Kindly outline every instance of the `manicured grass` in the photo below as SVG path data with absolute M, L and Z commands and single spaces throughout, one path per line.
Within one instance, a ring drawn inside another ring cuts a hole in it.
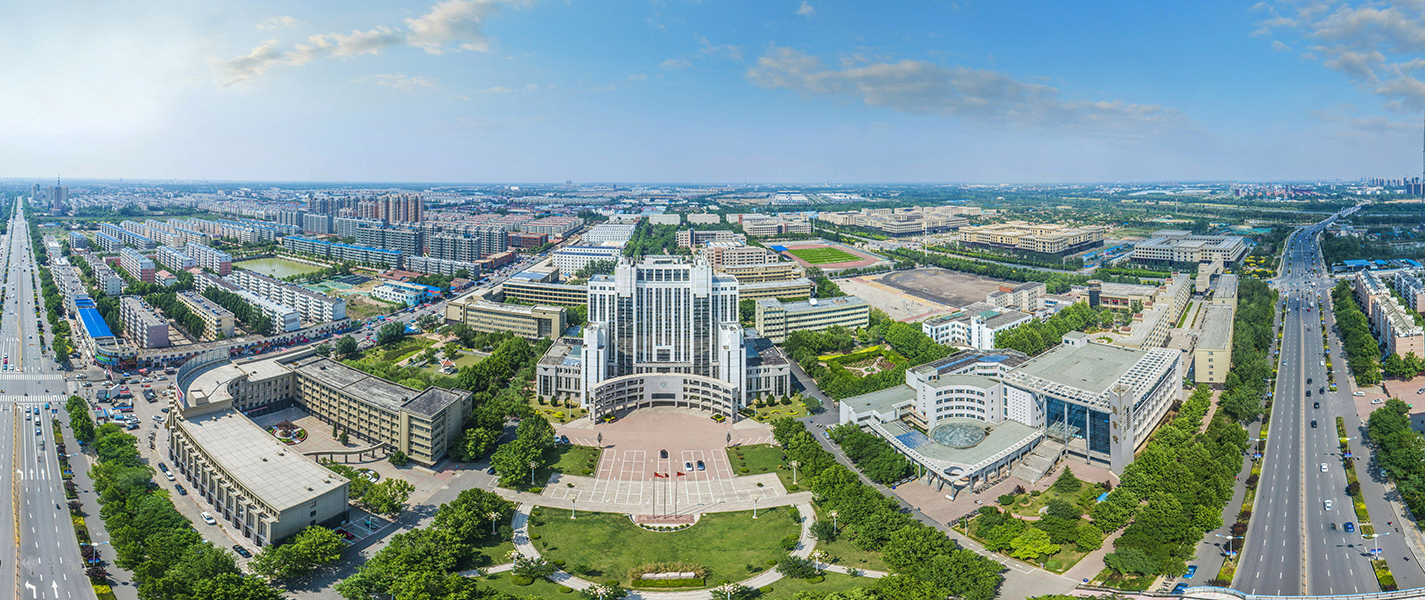
M 799 402 L 794 402 L 789 405 L 783 405 L 779 403 L 773 406 L 768 406 L 760 409 L 754 408 L 755 414 L 752 418 L 759 422 L 769 422 L 776 419 L 786 417 L 798 418 L 806 416 L 807 412 L 805 406 Z
M 381 360 L 394 362 L 421 351 L 433 344 L 433 340 L 417 336 L 409 336 L 397 343 L 387 346 L 375 346 L 365 351 L 362 357 L 369 358 L 376 358 Z
M 487 557 L 489 561 L 482 564 L 482 568 L 487 568 L 492 566 L 511 562 L 508 557 L 508 553 L 514 549 L 513 545 L 510 541 L 506 540 L 496 545 L 480 547 L 475 548 L 475 553 Z M 506 526 L 510 525 L 510 519 L 506 519 L 496 526 Z
M 1058 573 L 1063 573 L 1076 564 L 1091 552 L 1079 549 L 1076 544 L 1068 543 L 1062 545 L 1060 551 L 1045 558 L 1043 564 L 1045 569 Z
M 789 249 L 788 252 L 806 262 L 815 265 L 859 261 L 863 258 L 837 248 L 825 247 L 818 248 Z
M 878 552 L 862 550 L 845 537 L 840 537 L 832 542 L 817 542 L 815 549 L 825 551 L 829 554 L 831 564 L 866 570 L 890 571 Z M 832 521 L 831 517 L 819 507 L 815 507 L 818 520 Z
M 768 562 L 786 554 L 778 544 L 782 537 L 799 534 L 800 526 L 789 518 L 788 511 L 795 512 L 795 507 L 779 507 L 758 511 L 758 519 L 754 521 L 750 512 L 704 514 L 696 525 L 678 532 L 650 532 L 633 525 L 625 514 L 589 513 L 572 520 L 562 511 L 546 510 L 541 517 L 532 517 L 530 533 L 542 537 L 534 542 L 548 560 L 564 560 L 569 567 L 582 566 L 597 572 L 584 577 L 598 581 L 617 579 L 627 584 L 627 574 L 630 569 L 646 563 L 680 561 L 703 565 L 708 569 L 710 582 L 725 580 L 739 581 L 768 568 Z
M 504 572 L 477 579 L 479 587 L 497 590 L 518 598 L 533 598 L 550 599 L 562 597 L 569 598 L 580 598 L 579 593 L 561 593 L 562 586 L 545 579 L 540 579 L 527 586 L 517 586 L 512 583 L 512 573 Z
M 573 475 L 587 475 L 590 473 L 584 473 L 585 469 L 592 471 L 597 468 L 602 448 L 565 444 L 557 445 L 545 458 L 557 457 L 550 469 L 556 472 Z
M 792 480 L 793 474 L 791 469 L 783 459 L 785 455 L 783 450 L 778 446 L 763 444 L 731 447 L 726 449 L 729 461 L 736 475 L 753 475 L 767 473 L 776 473 L 784 486 L 790 491 L 794 491 Z M 798 484 L 805 484 L 801 477 L 804 473 L 798 472 Z M 746 473 L 741 472 L 743 468 L 747 469 Z
M 826 572 L 824 581 L 817 583 L 810 583 L 805 580 L 785 578 L 771 584 L 772 591 L 768 594 L 759 596 L 759 600 L 794 600 L 799 592 L 806 591 L 813 591 L 819 593 L 847 591 L 854 588 L 872 585 L 876 580 L 864 577 L 853 577 L 840 573 Z
M 465 367 L 474 365 L 484 359 L 484 356 L 466 352 L 460 352 L 458 357 L 453 360 L 457 371 Z M 441 374 L 439 371 L 439 360 L 422 368 L 421 370 L 431 374 Z
M 1126 576 L 1115 572 L 1111 569 L 1105 568 L 1091 583 L 1097 585 L 1101 585 L 1118 589 L 1140 591 L 1147 590 L 1152 584 L 1156 577 L 1151 575 L 1137 576 Z

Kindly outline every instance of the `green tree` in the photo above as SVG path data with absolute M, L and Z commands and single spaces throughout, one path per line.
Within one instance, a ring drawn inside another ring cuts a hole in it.
M 1002 569 L 999 563 L 970 550 L 957 548 L 951 552 L 935 556 L 919 569 L 917 576 L 922 579 L 934 583 L 962 600 L 991 600 L 997 596 L 1003 577 L 1000 573 Z
M 1078 537 L 1075 543 L 1080 550 L 1089 551 L 1096 550 L 1102 547 L 1103 539 L 1103 533 L 1094 525 L 1090 523 L 1081 523 L 1078 528 Z
M 775 568 L 783 576 L 795 579 L 806 579 L 815 576 L 817 572 L 816 568 L 810 560 L 789 554 L 781 557 L 778 561 Z
M 232 573 L 223 573 L 211 578 L 194 581 L 192 585 L 192 593 L 185 598 L 197 600 L 280 600 L 284 598 L 278 590 L 255 578 Z
M 1031 527 L 1010 542 L 1011 556 L 1022 559 L 1031 560 L 1039 557 L 1056 553 L 1060 550 L 1060 545 L 1052 543 L 1048 534 L 1041 530 Z
M 335 354 L 340 358 L 350 357 L 358 352 L 358 343 L 351 335 L 345 335 L 337 341 L 335 348 Z
M 498 520 L 504 520 L 513 510 L 515 505 L 494 493 L 476 488 L 471 488 L 461 492 L 455 500 L 441 505 L 437 510 L 430 527 L 451 532 L 458 539 L 469 545 L 492 537 L 489 514 L 494 513 L 501 515 Z
M 1124 547 L 1106 555 L 1105 564 L 1116 571 L 1124 574 L 1133 573 L 1143 575 L 1157 574 L 1158 562 L 1138 548 L 1130 547 Z
M 396 450 L 388 457 L 388 461 L 393 465 L 398 467 L 405 466 L 409 461 L 409 459 L 405 453 L 399 450 Z
M 322 527 L 313 526 L 303 530 L 280 545 L 266 547 L 250 563 L 253 572 L 271 579 L 282 579 L 306 575 L 319 566 L 334 562 L 339 559 L 346 545 L 344 539 L 332 530 Z
M 1050 499 L 1046 506 L 1046 514 L 1061 519 L 1072 520 L 1076 519 L 1082 514 L 1079 508 L 1073 504 L 1058 498 Z
M 380 514 L 393 515 L 399 513 L 415 488 L 411 483 L 399 478 L 388 478 L 370 486 L 362 497 L 362 503 L 372 511 Z
M 377 332 L 376 343 L 384 346 L 398 343 L 406 337 L 405 324 L 398 321 L 392 321 L 380 327 Z
M 1071 494 L 1079 491 L 1082 486 L 1082 481 L 1077 478 L 1069 467 L 1065 466 L 1064 470 L 1051 487 L 1055 491 L 1061 494 Z
M 907 526 L 891 534 L 889 542 L 882 548 L 883 558 L 887 565 L 900 572 L 911 572 L 935 556 L 949 553 L 955 549 L 955 543 L 939 530 L 933 528 L 917 526 Z

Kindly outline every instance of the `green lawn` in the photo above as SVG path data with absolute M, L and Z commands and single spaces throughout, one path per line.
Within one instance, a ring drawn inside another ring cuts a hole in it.
M 758 519 L 754 521 L 750 512 L 704 514 L 695 526 L 679 532 L 650 532 L 633 525 L 625 514 L 589 513 L 572 520 L 562 511 L 549 510 L 531 520 L 530 534 L 542 536 L 535 543 L 543 556 L 550 560 L 564 560 L 570 568 L 587 574 L 584 578 L 598 581 L 617 579 L 627 584 L 627 571 L 648 562 L 682 561 L 702 565 L 708 569 L 710 583 L 724 580 L 739 581 L 768 568 L 767 562 L 786 554 L 778 545 L 782 537 L 799 534 L 800 526 L 789 518 L 788 511 L 795 512 L 795 507 L 779 507 L 758 511 Z
M 507 572 L 492 575 L 478 579 L 479 587 L 493 589 L 520 598 L 531 598 L 550 599 L 559 597 L 574 598 L 582 598 L 577 593 L 567 592 L 561 593 L 560 589 L 569 589 L 545 579 L 540 579 L 527 586 L 517 586 L 512 583 L 512 573 Z
M 771 584 L 772 591 L 768 594 L 758 596 L 759 600 L 794 600 L 800 591 L 814 591 L 820 593 L 845 591 L 854 588 L 872 585 L 875 580 L 863 577 L 852 577 L 845 574 L 826 572 L 824 581 L 813 584 L 805 580 L 784 578 Z
M 373 357 L 385 361 L 395 362 L 405 357 L 421 351 L 435 343 L 434 341 L 423 337 L 413 336 L 409 336 L 397 343 L 385 346 L 377 345 L 365 351 L 364 357 L 369 358 Z
M 825 247 L 818 248 L 788 249 L 788 252 L 806 262 L 815 265 L 859 261 L 863 258 L 837 248 Z
M 601 453 L 601 448 L 567 444 L 560 444 L 546 454 L 546 458 L 551 458 L 555 461 L 550 468 L 552 471 L 572 475 L 590 475 L 597 466 Z M 584 473 L 587 468 L 591 473 Z
M 830 561 L 832 564 L 866 570 L 890 571 L 889 567 L 885 564 L 880 554 L 876 552 L 861 550 L 846 538 L 841 537 L 832 542 L 817 542 L 815 549 L 826 551 L 830 556 Z M 817 520 L 831 521 L 831 517 L 823 511 L 820 507 L 816 507 Z
M 458 357 L 453 360 L 457 370 L 476 364 L 485 358 L 484 356 L 466 352 L 460 352 Z M 434 375 L 438 374 L 443 375 L 439 370 L 440 366 L 437 361 L 422 368 L 421 370 Z M 453 346 L 447 346 L 448 351 L 452 351 Z
M 782 458 L 786 455 L 780 447 L 773 445 L 761 444 L 755 445 L 730 447 L 726 449 L 729 462 L 737 475 L 751 475 L 776 472 L 783 485 L 787 490 L 792 490 L 792 470 Z M 802 473 L 798 473 L 798 484 L 806 484 L 801 478 Z M 741 472 L 743 468 L 747 469 L 746 473 Z

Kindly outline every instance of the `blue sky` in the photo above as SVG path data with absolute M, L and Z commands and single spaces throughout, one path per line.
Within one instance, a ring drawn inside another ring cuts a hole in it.
M 1421 115 L 1425 108 L 1425 20 L 1421 0 L 1400 3 L 1294 2 L 852 2 L 825 0 L 694 1 L 476 0 L 376 2 L 323 0 L 308 2 L 27 3 L 6 9 L 0 24 L 0 176 L 37 176 L 273 180 L 522 182 L 581 181 L 840 183 L 1257 180 L 1407 176 L 1421 172 Z

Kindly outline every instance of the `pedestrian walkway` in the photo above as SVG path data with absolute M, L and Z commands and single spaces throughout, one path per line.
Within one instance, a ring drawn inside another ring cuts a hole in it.
M 541 555 L 528 536 L 528 527 L 530 504 L 521 503 L 517 508 L 512 522 L 514 530 L 513 542 L 516 550 L 525 557 L 536 558 Z M 807 559 L 815 547 L 815 539 L 811 534 L 811 527 L 815 520 L 814 510 L 808 502 L 796 505 L 801 519 L 802 528 L 798 546 L 790 554 Z M 711 589 L 676 592 L 634 591 L 627 597 L 636 600 L 714 600 Z M 579 592 L 595 584 L 594 583 L 559 570 L 549 580 Z M 773 568 L 738 583 L 747 587 L 756 589 L 773 583 L 783 578 L 782 574 Z M 826 570 L 845 574 L 846 568 L 816 563 Z M 867 577 L 881 577 L 887 574 L 873 570 Z
M 81 446 L 74 438 L 65 418 L 61 418 L 63 438 L 66 448 L 69 452 L 69 463 L 74 475 L 73 482 L 77 488 L 78 501 L 83 505 L 81 511 L 92 542 L 96 545 L 100 558 L 109 574 L 109 583 L 115 596 L 120 600 L 137 600 L 138 596 L 132 573 L 116 565 L 116 553 L 109 542 L 110 538 L 100 514 L 101 505 L 89 474 L 94 458 L 90 452 L 78 453 Z M 60 415 L 64 416 L 62 409 Z

